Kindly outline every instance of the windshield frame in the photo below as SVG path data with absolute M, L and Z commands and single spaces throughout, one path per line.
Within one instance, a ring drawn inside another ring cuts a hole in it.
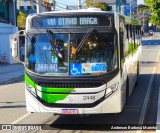
M 102 33 L 113 33 L 114 35 L 114 43 L 116 44 L 117 50 L 117 57 L 118 55 L 117 62 L 117 68 L 109 72 L 103 73 L 105 74 L 97 75 L 86 75 L 76 76 L 72 76 L 69 74 L 70 72 L 70 58 L 71 52 L 69 49 L 68 52 L 68 75 L 65 75 L 65 77 L 86 77 L 101 76 L 110 74 L 116 70 L 119 69 L 119 49 L 118 44 L 117 33 L 116 31 L 112 32 L 114 31 L 105 31 L 107 30 L 103 31 L 100 31 L 96 30 L 97 32 Z M 32 73 L 36 74 L 37 75 L 46 76 L 53 77 L 51 76 L 55 77 L 54 76 L 62 77 L 63 75 L 46 74 L 44 75 L 45 74 L 40 74 L 30 70 L 28 68 L 26 69 Z M 68 33 L 68 38 L 69 36 L 68 41 L 69 39 L 68 45 L 70 46 L 68 46 L 70 49 L 71 35 L 73 33 Z M 27 37 L 28 38 L 29 38 L 29 35 L 38 34 L 38 33 L 29 33 L 28 32 Z M 27 39 L 26 43 L 27 42 L 26 44 L 28 45 L 28 40 L 27 38 L 26 41 Z M 94 29 L 92 27 L 91 33 Z M 60 33 L 62 34 L 66 34 L 65 31 L 64 33 Z M 41 34 L 47 34 L 45 33 L 40 33 Z M 55 34 L 58 34 L 56 31 Z M 26 57 L 24 58 L 27 58 L 27 54 Z M 53 30 L 51 29 L 50 29 L 51 31 Z M 83 34 L 85 33 L 80 33 Z M 83 42 L 82 45 L 83 47 Z M 46 30 L 48 30 L 47 28 Z M 85 34 L 87 34 L 86 32 Z M 27 46 L 26 47 L 27 49 Z M 26 63 L 27 65 L 27 62 Z

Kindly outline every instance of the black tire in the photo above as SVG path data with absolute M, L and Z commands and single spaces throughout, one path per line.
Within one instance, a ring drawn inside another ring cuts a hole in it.
M 135 85 L 136 87 L 138 85 L 138 81 L 139 71 L 139 60 L 137 63 L 137 77 Z
M 137 76 L 138 76 L 140 72 L 139 65 L 139 60 L 137 63 Z
M 128 105 L 129 95 L 129 79 L 127 77 L 126 88 L 126 105 Z

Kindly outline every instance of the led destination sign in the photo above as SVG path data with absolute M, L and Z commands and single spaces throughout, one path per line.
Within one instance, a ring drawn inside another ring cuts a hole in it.
M 79 23 L 80 27 L 82 25 L 98 25 L 98 18 L 88 17 L 80 17 L 79 19 L 77 18 L 59 18 L 55 19 L 57 18 L 45 19 L 42 21 L 46 24 L 47 22 L 47 25 L 56 26 L 56 25 L 63 26 L 77 26 Z
M 50 17 L 52 16 L 46 17 L 39 17 L 33 18 L 32 23 L 32 28 L 66 28 L 75 27 L 92 26 L 106 26 L 110 27 L 111 25 L 111 18 L 110 16 L 106 16 L 102 15 L 104 16 L 100 15 L 102 16 L 84 16 L 74 17 L 76 16 L 72 17 L 60 16 L 56 16 Z

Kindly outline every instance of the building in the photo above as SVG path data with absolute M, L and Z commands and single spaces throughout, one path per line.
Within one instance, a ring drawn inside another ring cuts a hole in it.
M 96 0 L 96 2 L 101 2 L 106 3 L 110 6 L 112 6 L 112 11 L 114 11 L 118 12 L 127 16 L 132 16 L 133 18 L 136 12 L 137 2 L 137 0 Z
M 124 8 L 124 13 L 126 16 L 135 17 L 137 13 L 137 0 L 126 0 L 126 4 Z
M 37 7 L 35 0 L 17 0 L 17 8 L 20 12 L 21 11 L 26 14 L 31 14 L 36 12 L 36 5 Z
M 0 60 L 6 59 L 7 63 L 13 63 L 12 57 L 11 54 L 11 46 L 10 39 L 13 34 L 17 31 L 16 24 L 16 1 L 14 0 L 0 0 Z
M 30 14 L 38 12 L 37 11 L 37 4 L 38 2 L 40 6 L 39 7 L 40 12 L 45 12 L 46 11 L 44 6 L 44 2 L 46 1 L 51 4 L 52 3 L 53 4 L 55 0 L 17 0 L 17 9 L 21 11 L 26 14 Z M 51 10 L 54 10 L 55 7 L 51 6 Z
M 140 21 L 141 19 L 142 29 L 143 32 L 148 32 L 149 28 L 149 21 L 151 13 L 151 12 L 147 10 L 139 10 L 137 16 L 136 16 Z

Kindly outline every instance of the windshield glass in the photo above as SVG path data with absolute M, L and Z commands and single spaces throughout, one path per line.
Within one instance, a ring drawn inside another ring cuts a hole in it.
M 34 72 L 41 74 L 54 75 L 60 76 L 63 75 L 68 75 L 68 34 L 54 34 L 52 35 L 54 39 L 53 38 L 52 44 L 47 34 L 37 34 L 35 35 L 29 35 L 28 40 L 27 60 L 27 62 L 28 68 Z
M 32 71 L 36 73 L 41 74 L 52 76 L 73 76 L 94 75 L 98 75 L 105 74 L 112 71 L 117 68 L 117 58 L 118 60 L 117 53 L 117 46 L 116 41 L 115 34 L 111 33 L 100 33 L 95 30 L 91 30 L 93 31 L 86 36 L 86 33 L 80 34 L 77 33 L 73 34 L 66 34 L 50 33 L 50 37 L 47 33 L 45 34 L 32 34 L 28 35 L 27 57 L 26 62 L 27 68 Z
M 79 40 L 79 36 L 81 36 L 81 34 L 72 34 L 71 37 L 71 44 L 70 49 L 71 47 L 70 62 L 70 75 L 74 75 L 72 76 L 79 75 L 96 75 L 105 74 L 106 72 L 110 72 L 117 68 L 117 58 L 118 60 L 117 53 L 117 46 L 115 37 L 113 33 L 98 33 L 97 31 L 93 31 L 85 40 L 83 44 L 80 46 L 79 47 L 79 42 L 82 40 Z

